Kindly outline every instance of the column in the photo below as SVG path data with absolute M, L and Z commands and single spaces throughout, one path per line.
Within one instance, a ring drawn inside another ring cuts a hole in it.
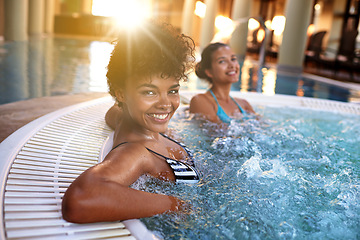
M 201 32 L 200 39 L 200 49 L 204 48 L 210 43 L 214 36 L 215 20 L 217 12 L 218 2 L 218 0 L 207 0 L 205 1 L 206 7 L 206 11 L 205 16 L 202 22 Z
M 1 37 L 2 36 L 4 35 L 4 21 L 5 23 L 4 12 L 5 12 L 4 9 L 4 0 L 0 0 L 0 41 L 2 40 Z
M 92 13 L 92 0 L 81 0 L 80 3 L 80 14 L 89 15 L 93 14 Z
M 4 8 L 6 9 L 5 14 L 5 19 L 6 25 L 4 31 L 4 36 L 6 41 L 27 41 L 27 34 L 28 12 L 28 0 L 5 0 Z
M 246 0 L 235 0 L 233 3 L 232 11 L 232 15 L 231 16 L 233 20 L 236 24 L 236 27 L 232 35 L 229 43 L 231 47 L 237 55 L 238 55 L 239 59 L 244 59 L 246 54 L 247 45 L 248 23 L 248 19 L 250 18 L 252 1 Z
M 52 34 L 54 31 L 54 27 L 55 9 L 55 0 L 46 0 L 45 3 L 45 9 L 44 26 L 44 31 L 45 33 Z
M 310 21 L 313 4 L 313 0 L 288 0 L 286 4 L 285 12 L 286 22 L 284 31 L 283 36 L 282 44 L 279 49 L 278 66 L 279 70 L 295 72 L 301 72 L 303 67 L 304 53 L 306 47 L 307 35 L 307 29 L 309 25 Z
M 184 2 L 182 18 L 182 32 L 187 35 L 190 36 L 192 36 L 193 25 L 194 19 L 195 1 L 196 0 L 185 0 Z
M 45 8 L 44 0 L 29 0 L 29 24 L 28 29 L 29 35 L 39 35 L 43 33 L 44 27 L 44 6 Z

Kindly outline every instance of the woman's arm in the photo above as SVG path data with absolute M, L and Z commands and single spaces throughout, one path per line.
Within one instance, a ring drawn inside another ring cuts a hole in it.
M 122 115 L 122 110 L 123 109 L 119 108 L 115 103 L 107 112 L 105 116 L 105 121 L 107 125 L 113 129 L 115 129 L 118 123 L 121 119 Z
M 149 152 L 144 148 L 134 147 L 136 148 L 124 148 L 117 151 L 110 152 L 103 162 L 87 170 L 76 179 L 70 186 L 64 195 L 62 205 L 63 218 L 69 222 L 84 223 L 122 220 L 147 217 L 170 211 L 179 211 L 184 202 L 174 197 L 165 195 L 150 193 L 129 188 L 129 185 L 135 181 L 142 175 L 146 173 L 151 167 L 148 161 L 145 159 L 149 157 Z

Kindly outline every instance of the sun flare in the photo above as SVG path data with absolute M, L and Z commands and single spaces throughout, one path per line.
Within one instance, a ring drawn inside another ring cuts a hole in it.
M 151 7 L 149 1 L 143 0 L 93 0 L 92 14 L 98 16 L 112 17 L 116 25 L 121 28 L 127 28 L 132 29 L 139 25 L 146 19 L 150 17 L 151 13 Z

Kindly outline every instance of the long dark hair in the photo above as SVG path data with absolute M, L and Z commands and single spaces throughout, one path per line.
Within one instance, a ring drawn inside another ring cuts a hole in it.
M 212 83 L 212 79 L 207 76 L 205 72 L 206 69 L 211 69 L 212 59 L 212 57 L 213 53 L 221 47 L 228 47 L 228 45 L 223 43 L 217 42 L 218 43 L 213 43 L 208 45 L 203 51 L 201 55 L 201 61 L 196 64 L 195 68 L 195 72 L 196 74 L 199 78 L 207 80 L 210 83 Z

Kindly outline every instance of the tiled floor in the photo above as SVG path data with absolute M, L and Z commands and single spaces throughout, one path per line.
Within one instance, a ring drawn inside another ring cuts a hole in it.
M 21 127 L 41 116 L 59 109 L 75 104 L 106 96 L 108 96 L 108 93 L 85 93 L 83 94 L 79 94 L 58 96 L 37 98 L 29 100 L 21 101 L 0 105 L 0 142 L 1 142 L 12 133 Z

